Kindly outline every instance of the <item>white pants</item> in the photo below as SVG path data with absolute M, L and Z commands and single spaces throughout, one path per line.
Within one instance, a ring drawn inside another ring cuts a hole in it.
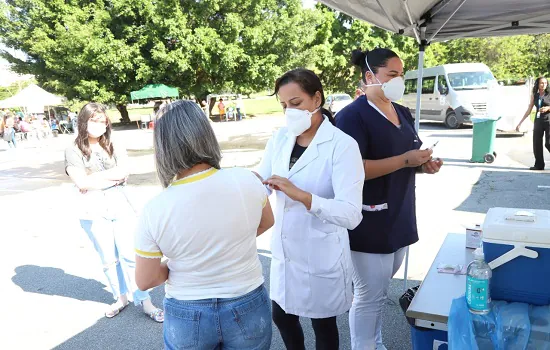
M 349 319 L 352 347 L 353 350 L 368 350 L 383 349 L 381 328 L 382 324 L 382 309 L 388 292 L 390 281 L 401 266 L 407 248 L 402 248 L 396 252 L 391 254 L 374 254 L 351 251 L 351 255 L 353 266 L 353 275 L 354 297 L 351 309 L 349 315 Z

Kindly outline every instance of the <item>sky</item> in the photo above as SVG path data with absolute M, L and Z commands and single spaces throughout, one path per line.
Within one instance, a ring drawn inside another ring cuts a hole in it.
M 302 0 L 303 6 L 305 8 L 313 8 L 315 5 L 317 1 L 311 0 Z

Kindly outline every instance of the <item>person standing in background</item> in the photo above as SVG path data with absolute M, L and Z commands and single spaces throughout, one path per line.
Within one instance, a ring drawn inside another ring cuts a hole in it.
M 105 317 L 113 318 L 128 306 L 130 297 L 136 306 L 141 305 L 145 314 L 158 323 L 164 321 L 163 311 L 152 304 L 149 293 L 138 289 L 135 282 L 135 256 L 133 248 L 133 235 L 136 219 L 136 214 L 125 192 L 125 185 L 129 172 L 126 151 L 122 146 L 111 141 L 112 126 L 106 114 L 106 107 L 97 103 L 87 103 L 78 114 L 79 133 L 73 145 L 65 150 L 65 171 L 80 192 L 78 205 L 80 224 L 93 244 L 98 254 L 115 302 L 106 309 Z
M 335 127 L 331 113 L 323 108 L 325 97 L 320 79 L 313 71 L 302 68 L 288 71 L 275 82 L 275 92 L 285 113 L 287 127 L 279 129 L 268 142 L 258 172 L 270 189 L 276 191 L 275 225 L 272 232 L 271 289 L 273 320 L 280 332 L 287 350 L 305 349 L 303 332 L 299 317 L 310 317 L 315 334 L 316 349 L 339 350 L 339 336 L 336 317 L 348 311 L 351 305 L 351 267 L 349 240 L 347 230 L 355 228 L 361 220 L 361 195 L 364 179 L 361 156 L 356 141 Z
M 417 172 L 432 174 L 439 172 L 442 162 L 431 158 L 432 150 L 420 150 L 422 143 L 414 127 L 414 120 L 409 109 L 396 103 L 402 98 L 405 88 L 403 77 L 403 63 L 396 53 L 388 49 L 379 48 L 369 51 L 353 50 L 352 62 L 361 68 L 362 79 L 365 87 L 365 95 L 358 98 L 338 113 L 337 127 L 355 139 L 359 145 L 363 161 L 365 180 L 362 203 L 363 219 L 358 227 L 349 231 L 353 266 L 354 301 L 349 314 L 352 350 L 385 350 L 382 340 L 382 310 L 391 279 L 401 266 L 407 247 L 419 240 L 416 219 L 415 178 Z
M 245 114 L 243 101 L 241 95 L 239 95 L 237 99 L 236 106 L 236 108 L 238 120 L 242 120 L 244 118 Z
M 540 77 L 536 79 L 528 108 L 526 112 L 516 128 L 516 131 L 519 131 L 522 124 L 527 117 L 529 117 L 532 111 L 533 107 L 536 107 L 536 113 L 534 122 L 533 139 L 533 151 L 535 159 L 535 165 L 529 169 L 540 171 L 545 169 L 544 152 L 545 147 L 550 153 L 550 87 L 547 78 L 543 77 Z
M 220 121 L 223 121 L 223 119 L 226 113 L 226 109 L 225 106 L 223 102 L 223 98 L 221 98 L 219 99 L 218 108 L 220 116 Z
M 15 121 L 14 114 L 10 112 L 8 112 L 5 117 L 3 121 L 3 139 L 7 142 L 11 149 L 12 148 L 17 148 L 17 145 L 15 135 Z

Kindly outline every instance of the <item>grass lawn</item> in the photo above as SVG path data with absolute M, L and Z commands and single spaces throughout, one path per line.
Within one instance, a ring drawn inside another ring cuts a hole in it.
M 273 96 L 263 96 L 251 99 L 243 99 L 243 103 L 246 114 L 256 116 L 282 113 L 282 108 L 277 99 Z M 131 121 L 139 121 L 141 115 L 148 115 L 154 110 L 150 107 L 145 107 L 141 108 L 136 108 L 128 109 L 128 111 Z M 120 119 L 120 112 L 116 109 L 111 109 L 106 112 L 113 123 L 117 123 Z M 216 103 L 212 111 L 212 114 L 217 115 L 219 112 Z M 226 109 L 228 105 L 226 101 Z
M 252 99 L 244 99 L 243 102 L 246 114 L 255 115 L 264 115 L 269 114 L 282 113 L 282 108 L 278 100 L 273 96 L 267 97 Z
M 128 109 L 129 116 L 131 121 L 139 121 L 141 115 L 150 115 L 154 109 L 150 107 L 144 107 L 142 108 L 136 108 Z M 107 111 L 107 114 L 111 121 L 111 122 L 115 123 L 119 122 L 121 117 L 119 111 L 115 108 L 116 109 L 111 109 Z
M 273 114 L 278 113 L 282 113 L 282 108 L 279 103 L 277 99 L 273 96 L 262 96 L 254 98 L 248 99 L 243 99 L 243 103 L 246 115 L 252 115 L 256 116 Z M 219 111 L 217 107 L 218 103 L 217 101 L 212 111 L 212 115 L 218 115 Z M 234 101 L 224 101 L 226 108 L 230 106 Z

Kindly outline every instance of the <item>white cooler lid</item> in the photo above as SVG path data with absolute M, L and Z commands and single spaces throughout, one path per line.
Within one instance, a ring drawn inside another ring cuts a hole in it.
M 483 226 L 483 240 L 492 240 L 503 241 L 513 243 L 523 243 L 541 245 L 548 245 L 550 248 L 550 211 L 545 210 L 510 208 L 491 208 L 487 214 Z

